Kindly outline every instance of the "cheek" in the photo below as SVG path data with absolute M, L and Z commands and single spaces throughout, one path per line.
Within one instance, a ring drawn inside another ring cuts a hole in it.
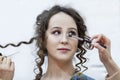
M 73 42 L 72 43 L 72 47 L 74 48 L 75 52 L 78 47 L 78 41 L 77 40 Z
M 58 42 L 59 38 L 56 38 L 52 36 L 48 36 L 47 39 L 47 41 L 45 42 L 49 43 L 47 44 L 54 43 Z
M 58 42 L 58 38 L 52 37 L 53 36 L 48 36 L 46 40 L 46 46 L 47 50 L 49 48 L 51 48 L 56 46 Z M 51 47 L 51 46 L 52 46 L 53 47 Z

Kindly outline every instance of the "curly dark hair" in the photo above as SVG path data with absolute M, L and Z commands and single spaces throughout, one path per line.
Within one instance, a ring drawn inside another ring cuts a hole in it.
M 35 33 L 37 35 L 29 40 L 31 41 L 25 42 L 27 41 L 22 41 L 15 45 L 16 44 L 11 43 L 7 44 L 4 46 L 0 45 L 0 48 L 5 48 L 11 45 L 11 46 L 15 47 L 19 47 L 22 44 L 30 44 L 34 41 L 32 40 L 36 40 L 36 46 L 40 49 L 37 52 L 38 58 L 35 60 L 37 65 L 37 68 L 36 67 L 34 71 L 34 73 L 36 69 L 37 69 L 40 71 L 37 73 L 36 74 L 35 80 L 40 80 L 43 74 L 42 67 L 40 67 L 44 64 L 44 60 L 46 53 L 47 55 L 47 50 L 45 46 L 46 46 L 46 40 L 45 36 L 46 38 L 45 34 L 48 28 L 48 24 L 51 17 L 56 14 L 60 12 L 63 12 L 71 16 L 74 20 L 77 26 L 78 32 L 78 36 L 82 38 L 85 36 L 86 36 L 87 29 L 82 17 L 79 15 L 77 11 L 72 8 L 64 7 L 57 5 L 56 5 L 51 8 L 51 9 L 43 11 L 42 13 L 37 16 L 36 21 L 36 29 Z M 87 70 L 87 67 L 83 65 L 87 60 L 84 56 L 84 55 L 86 52 L 86 51 L 83 46 L 84 45 L 84 41 L 79 41 L 78 46 L 78 47 L 80 51 L 77 55 L 76 53 L 76 57 L 80 60 L 79 61 L 75 66 L 79 68 L 79 71 L 81 71 L 81 67 L 80 67 L 81 65 L 84 69 L 85 67 L 84 71 Z
M 82 18 L 78 13 L 77 11 L 76 11 L 72 8 L 63 7 L 58 5 L 56 5 L 51 8 L 52 9 L 46 10 L 39 15 L 37 16 L 36 27 L 37 25 L 36 30 L 36 34 L 37 38 L 36 36 L 37 41 L 37 45 L 39 48 L 38 53 L 37 51 L 37 55 L 38 55 L 40 60 L 38 62 L 37 60 L 37 65 L 39 69 L 39 72 L 36 76 L 35 80 L 40 80 L 43 74 L 42 74 L 43 72 L 41 66 L 42 66 L 44 62 L 44 58 L 47 53 L 46 46 L 45 48 L 46 42 L 46 40 L 45 35 L 46 31 L 48 28 L 48 24 L 51 17 L 56 14 L 60 12 L 63 12 L 71 16 L 74 20 L 77 26 L 78 31 L 78 35 L 79 37 L 83 37 L 87 35 L 86 34 L 87 29 Z M 76 55 L 79 60 L 79 64 L 78 62 L 76 65 L 81 71 L 81 67 L 78 65 L 80 65 L 85 68 L 85 70 L 88 68 L 83 65 L 86 61 L 87 59 L 84 57 L 83 56 L 86 52 L 86 51 L 82 46 L 84 42 L 83 41 L 79 41 L 78 48 L 80 49 L 80 53 Z

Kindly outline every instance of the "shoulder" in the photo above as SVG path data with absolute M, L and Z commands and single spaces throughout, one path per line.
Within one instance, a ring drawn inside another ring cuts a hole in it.
M 78 75 L 74 75 L 71 80 L 96 80 L 87 75 L 83 74 L 76 74 Z

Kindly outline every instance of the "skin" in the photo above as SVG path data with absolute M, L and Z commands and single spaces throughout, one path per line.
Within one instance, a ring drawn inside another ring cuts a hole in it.
M 13 80 L 14 73 L 15 67 L 14 69 L 14 64 L 11 60 L 11 59 L 8 58 L 3 56 L 0 56 L 0 80 Z

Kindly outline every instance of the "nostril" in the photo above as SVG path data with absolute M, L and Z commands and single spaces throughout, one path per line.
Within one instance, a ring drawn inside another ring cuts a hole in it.
M 67 38 L 66 37 L 62 37 L 61 42 L 63 44 L 67 44 L 68 42 Z

